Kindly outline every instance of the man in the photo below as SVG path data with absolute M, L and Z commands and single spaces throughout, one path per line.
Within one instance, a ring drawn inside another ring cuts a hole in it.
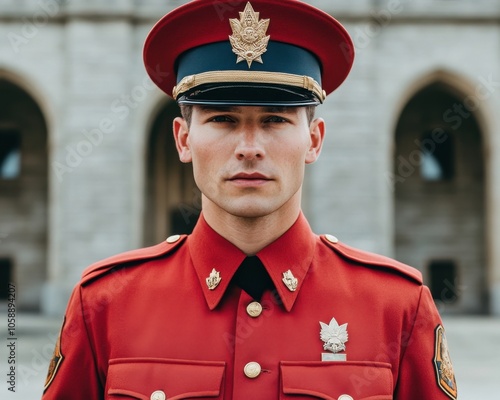
M 347 33 L 334 18 L 298 0 L 205 1 L 195 0 L 167 14 L 148 35 L 144 53 L 146 66 L 154 82 L 180 104 L 183 118 L 176 118 L 172 127 L 181 162 L 192 162 L 195 180 L 202 193 L 202 214 L 191 236 L 174 235 L 159 245 L 112 257 L 87 268 L 72 295 L 46 383 L 43 399 L 238 399 L 370 399 L 433 400 L 457 398 L 457 390 L 440 317 L 418 271 L 390 259 L 350 248 L 331 235 L 315 236 L 302 213 L 300 203 L 305 165 L 317 161 L 325 134 L 325 121 L 314 117 L 314 108 L 346 78 L 353 62 L 353 45 Z

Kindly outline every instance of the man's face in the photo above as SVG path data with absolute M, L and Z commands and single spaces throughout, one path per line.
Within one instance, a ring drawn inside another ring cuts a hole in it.
M 235 216 L 249 218 L 263 217 L 293 204 L 300 206 L 300 191 L 303 181 L 305 164 L 314 162 L 319 155 L 324 133 L 324 123 L 320 118 L 309 124 L 304 107 L 295 108 L 273 108 L 248 106 L 240 107 L 212 107 L 194 106 L 189 130 L 185 120 L 178 118 L 174 121 L 174 132 L 181 161 L 193 163 L 194 178 L 203 195 L 204 209 L 208 206 L 218 212 L 228 213 Z

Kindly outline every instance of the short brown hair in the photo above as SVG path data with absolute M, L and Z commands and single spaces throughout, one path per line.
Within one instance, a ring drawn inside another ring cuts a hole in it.
M 181 104 L 179 105 L 182 118 L 187 121 L 188 126 L 190 125 L 192 117 L 193 107 L 192 105 Z

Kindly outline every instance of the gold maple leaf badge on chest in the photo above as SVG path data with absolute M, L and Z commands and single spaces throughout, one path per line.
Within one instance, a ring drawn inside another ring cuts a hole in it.
M 259 20 L 260 16 L 260 12 L 255 12 L 249 1 L 243 12 L 239 12 L 240 16 L 240 20 L 236 19 L 229 19 L 233 33 L 229 38 L 231 43 L 233 52 L 238 56 L 236 63 L 246 60 L 250 69 L 253 61 L 264 63 L 261 56 L 267 51 L 267 47 L 270 37 L 266 35 L 270 20 L 269 19 Z

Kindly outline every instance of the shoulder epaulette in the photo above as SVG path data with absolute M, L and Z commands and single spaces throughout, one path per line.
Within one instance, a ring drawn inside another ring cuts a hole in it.
M 424 283 L 423 281 L 421 272 L 414 268 L 390 258 L 380 255 L 360 250 L 349 246 L 339 241 L 334 236 L 328 235 L 322 235 L 321 237 L 322 241 L 339 254 L 346 258 L 361 264 L 365 264 L 377 267 L 386 268 L 392 270 L 410 278 L 420 284 Z
M 95 263 L 86 268 L 82 274 L 81 284 L 84 284 L 109 271 L 117 266 L 156 258 L 171 253 L 183 243 L 187 236 L 188 235 L 176 236 L 171 237 L 165 241 L 153 246 L 134 250 L 115 255 Z

